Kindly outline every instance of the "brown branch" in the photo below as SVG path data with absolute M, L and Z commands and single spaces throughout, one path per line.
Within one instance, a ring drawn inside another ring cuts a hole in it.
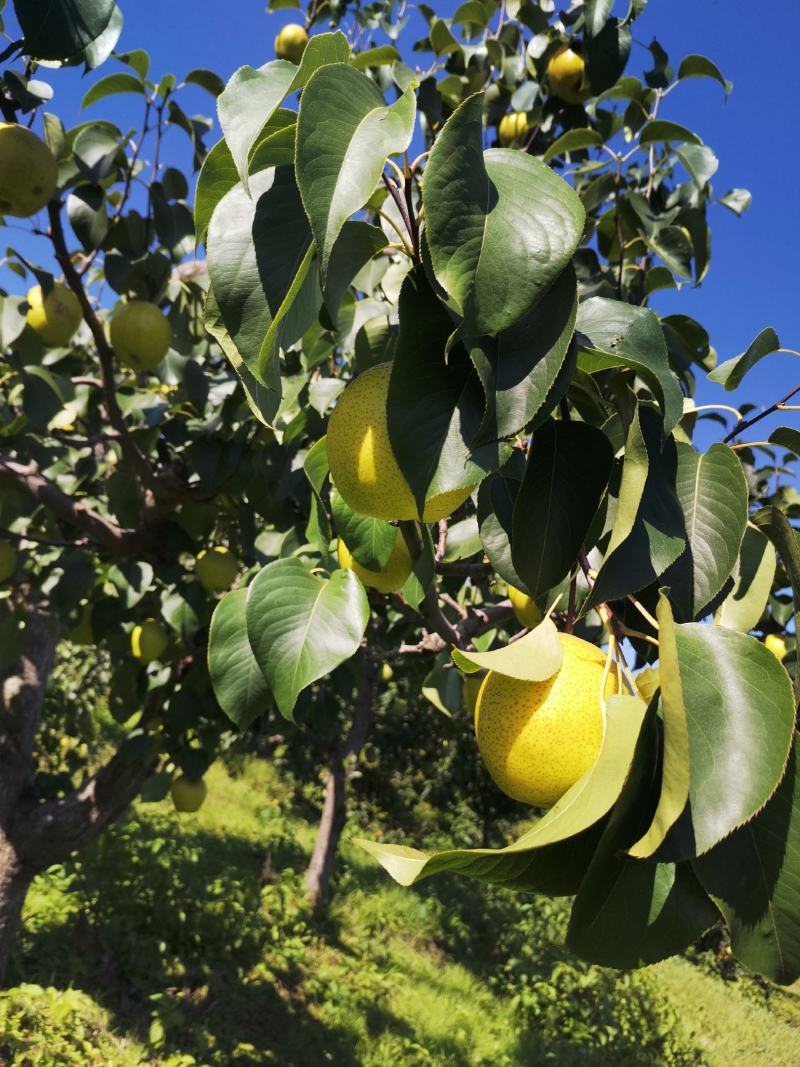
M 436 573 L 446 577 L 488 578 L 493 572 L 491 563 L 454 561 L 455 562 L 436 562 L 435 567 Z
M 397 207 L 403 221 L 412 243 L 412 249 L 414 262 L 419 264 L 421 261 L 418 244 L 418 234 L 416 231 L 407 207 L 404 195 L 394 182 L 384 171 L 382 177 L 383 181 Z
M 55 257 L 63 272 L 65 280 L 76 296 L 81 306 L 84 318 L 93 336 L 98 354 L 103 393 L 109 420 L 112 426 L 120 434 L 120 443 L 124 454 L 147 487 L 153 489 L 156 485 L 156 477 L 148 459 L 129 432 L 117 399 L 114 369 L 115 354 L 106 337 L 103 326 L 94 309 L 83 286 L 81 278 L 72 262 L 67 247 L 60 213 L 62 205 L 61 201 L 51 200 L 47 207 L 50 224 L 50 238 L 54 249 Z
M 763 419 L 779 410 L 782 405 L 800 392 L 800 384 L 791 390 L 782 398 L 758 414 L 748 419 L 741 421 L 722 439 L 722 443 L 726 444 L 743 431 L 751 427 Z
M 58 518 L 84 534 L 98 546 L 116 555 L 131 554 L 153 548 L 145 531 L 120 527 L 91 509 L 85 504 L 70 497 L 43 476 L 34 462 L 25 465 L 0 454 L 0 472 L 11 476 L 37 500 Z

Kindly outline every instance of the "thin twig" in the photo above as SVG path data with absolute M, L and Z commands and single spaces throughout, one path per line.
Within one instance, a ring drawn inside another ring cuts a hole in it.
M 797 385 L 783 397 L 760 413 L 739 423 L 722 439 L 722 443 L 726 444 L 743 431 L 749 428 L 771 414 L 781 409 L 782 405 L 786 404 L 792 397 L 800 393 L 800 385 Z

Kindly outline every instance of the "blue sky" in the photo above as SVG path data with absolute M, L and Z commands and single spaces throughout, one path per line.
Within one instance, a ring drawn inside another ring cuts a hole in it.
M 650 64 L 646 46 L 655 35 L 675 63 L 686 53 L 702 53 L 713 59 L 735 86 L 727 102 L 718 83 L 695 79 L 680 86 L 668 97 L 662 115 L 690 126 L 716 151 L 721 163 L 713 184 L 720 195 L 733 186 L 746 186 L 753 194 L 753 206 L 740 220 L 721 206 L 711 211 L 713 261 L 710 272 L 700 288 L 658 295 L 654 304 L 661 313 L 680 312 L 694 316 L 708 329 L 721 360 L 741 352 L 764 325 L 774 326 L 784 347 L 800 348 L 800 325 L 796 247 L 799 234 L 795 192 L 798 152 L 792 132 L 796 127 L 796 44 L 800 34 L 799 0 L 777 0 L 766 8 L 746 0 L 653 0 L 634 28 L 635 43 L 628 72 L 639 73 Z M 298 19 L 294 12 L 266 15 L 264 0 L 120 0 L 126 23 L 119 50 L 142 48 L 151 53 L 151 77 L 170 71 L 180 78 L 192 67 L 208 67 L 226 78 L 241 64 L 259 65 L 273 57 L 273 38 L 282 24 Z M 50 106 L 68 126 L 94 116 L 111 118 L 127 129 L 138 121 L 139 103 L 132 97 L 119 97 L 80 112 L 80 100 L 91 82 L 121 67 L 112 59 L 100 71 L 85 77 L 75 70 L 43 71 L 38 75 L 52 84 L 57 92 Z M 762 362 L 737 392 L 723 395 L 719 387 L 699 386 L 700 400 L 771 402 L 800 382 L 800 360 L 778 354 Z M 190 159 L 185 135 L 174 129 L 165 141 L 165 159 L 187 166 Z M 213 100 L 200 90 L 189 89 L 181 101 L 186 112 L 213 114 Z M 10 231 L 5 240 L 32 253 L 36 245 Z M 455 3 L 433 5 L 443 16 L 453 12 Z M 625 11 L 627 1 L 616 6 Z

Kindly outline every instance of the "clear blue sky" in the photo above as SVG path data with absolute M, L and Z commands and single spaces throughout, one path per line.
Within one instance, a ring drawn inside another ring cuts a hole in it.
M 690 126 L 716 151 L 721 163 L 713 184 L 720 195 L 733 186 L 746 186 L 753 194 L 753 206 L 740 220 L 721 206 L 711 211 L 713 261 L 708 277 L 698 289 L 658 295 L 656 306 L 662 313 L 678 311 L 694 316 L 708 329 L 721 360 L 741 352 L 764 325 L 774 326 L 784 347 L 800 348 L 800 277 L 796 250 L 800 233 L 796 203 L 797 166 L 800 158 L 796 144 L 797 44 L 800 34 L 800 0 L 777 0 L 769 5 L 753 4 L 751 0 L 653 0 L 634 28 L 635 45 L 628 71 L 638 74 L 649 65 L 650 55 L 645 47 L 655 35 L 676 65 L 683 54 L 699 52 L 712 58 L 735 87 L 727 103 L 719 84 L 706 80 L 691 80 L 670 94 L 663 115 Z M 282 24 L 298 19 L 290 10 L 267 16 L 263 0 L 119 0 L 126 20 L 119 50 L 142 48 L 151 53 L 153 78 L 170 71 L 180 78 L 192 67 L 209 67 L 226 79 L 239 65 L 259 65 L 273 57 L 273 38 Z M 69 125 L 93 116 L 111 118 L 127 129 L 138 121 L 139 103 L 131 96 L 104 101 L 81 114 L 79 102 L 92 81 L 121 67 L 112 59 L 100 71 L 85 77 L 75 70 L 40 72 L 57 90 L 50 107 Z M 800 359 L 776 355 L 762 362 L 738 392 L 721 397 L 726 402 L 749 399 L 766 404 L 800 382 Z M 165 142 L 165 158 L 187 166 L 190 159 L 185 134 L 174 129 Z M 186 112 L 213 114 L 213 102 L 207 94 L 191 88 L 181 102 Z M 699 388 L 703 400 L 722 394 L 720 388 Z M 455 3 L 433 5 L 443 16 L 453 12 Z M 627 9 L 627 0 L 618 0 L 616 8 Z M 7 244 L 18 236 L 7 233 Z

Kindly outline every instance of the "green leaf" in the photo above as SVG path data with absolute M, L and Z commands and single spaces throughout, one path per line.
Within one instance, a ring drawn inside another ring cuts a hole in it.
M 683 399 L 678 380 L 669 368 L 666 344 L 657 316 L 648 309 L 601 297 L 592 297 L 580 304 L 577 319 L 577 338 L 580 349 L 579 368 L 591 373 L 617 366 L 632 368 L 648 386 L 657 400 L 664 416 L 664 432 L 669 434 L 683 415 Z
M 111 95 L 127 93 L 133 93 L 144 95 L 145 91 L 141 80 L 131 75 L 124 73 L 117 73 L 105 77 L 93 85 L 84 96 L 81 105 L 81 110 Z
M 660 142 L 685 143 L 696 145 L 702 145 L 702 141 L 697 135 L 687 128 L 668 120 L 655 120 L 645 124 L 640 131 L 639 138 L 640 145 L 647 145 Z
M 310 447 L 303 462 L 304 471 L 313 491 L 311 511 L 306 533 L 309 541 L 322 543 L 326 551 L 332 536 L 331 526 L 322 497 L 323 486 L 329 474 L 326 437 L 322 437 Z
M 313 243 L 309 243 L 280 305 L 274 313 L 273 318 L 259 351 L 257 364 L 259 376 L 264 381 L 280 381 L 279 353 L 281 349 L 288 349 L 302 337 L 317 317 L 322 300 L 316 263 L 316 249 Z M 298 238 L 302 227 L 297 227 L 296 232 Z
M 520 589 L 524 588 L 524 583 L 514 569 L 511 553 L 511 534 L 513 519 L 513 508 L 522 477 L 522 469 L 519 478 L 507 476 L 505 472 L 492 476 L 481 484 L 478 494 L 478 515 L 480 538 L 485 552 L 496 572 L 507 582 Z
M 331 489 L 331 509 L 338 536 L 342 539 L 357 562 L 368 570 L 379 571 L 385 567 L 392 553 L 398 536 L 402 536 L 398 528 L 387 521 L 363 515 L 352 510 L 336 490 Z
M 360 70 L 365 70 L 371 67 L 376 67 L 384 65 L 390 65 L 401 60 L 401 55 L 393 45 L 382 45 L 365 50 L 352 56 L 350 60 L 351 65 Z
M 656 613 L 659 626 L 659 679 L 664 736 L 661 773 L 661 787 L 657 806 L 647 831 L 628 851 L 632 857 L 640 859 L 651 857 L 662 844 L 668 832 L 682 814 L 689 798 L 690 782 L 690 757 L 689 738 L 679 665 L 675 624 L 669 600 L 661 593 Z
M 392 106 L 386 106 L 378 88 L 368 76 L 345 64 L 336 63 L 321 68 L 311 77 L 302 94 L 297 131 L 296 167 L 298 184 L 317 244 L 323 280 L 327 277 L 329 262 L 334 245 L 346 220 L 365 205 L 380 179 L 387 156 L 403 152 L 410 143 L 414 128 L 416 106 L 413 88 L 409 88 Z
M 327 65 L 347 63 L 350 59 L 350 47 L 344 33 L 339 30 L 332 32 L 313 35 L 309 40 L 304 50 L 299 67 L 290 87 L 290 94 L 305 87 L 313 74 L 322 67 Z
M 522 152 L 503 149 L 482 150 L 482 95 L 471 96 L 454 112 L 435 141 L 425 172 L 424 198 L 427 240 L 435 276 L 465 318 L 459 332 L 462 337 L 477 337 L 497 333 L 511 326 L 533 307 L 566 267 L 580 239 L 585 219 L 584 208 L 574 191 L 544 163 Z
M 332 321 L 336 321 L 342 298 L 362 268 L 387 245 L 387 238 L 381 229 L 361 220 L 352 220 L 345 223 L 332 251 L 329 270 L 324 291 L 325 304 Z
M 458 671 L 453 669 L 451 664 L 446 667 L 444 663 L 438 662 L 425 677 L 421 687 L 422 695 L 441 712 L 449 717 L 460 709 L 463 703 L 462 688 L 462 679 Z
M 614 5 L 612 0 L 586 0 L 584 7 L 584 17 L 587 36 L 594 37 L 598 35 L 604 27 Z
M 479 483 L 486 474 L 499 466 L 504 447 L 494 442 L 472 449 L 471 445 L 480 426 L 484 407 L 483 390 L 464 347 L 457 344 L 446 361 L 445 350 L 452 323 L 446 309 L 433 292 L 422 269 L 418 268 L 405 278 L 399 300 L 399 333 L 392 368 L 387 405 L 389 437 L 398 463 L 414 495 L 421 513 L 425 500 L 442 493 Z
M 487 398 L 486 411 L 475 442 L 511 437 L 523 430 L 537 414 L 547 415 L 559 400 L 554 387 L 568 361 L 567 357 L 574 332 L 578 304 L 575 272 L 570 264 L 532 310 L 513 326 L 501 332 L 496 339 L 484 339 L 476 343 L 468 342 L 470 355 L 480 377 Z
M 749 190 L 741 188 L 734 188 L 719 198 L 719 203 L 726 207 L 738 216 L 740 216 L 747 211 L 751 204 L 752 200 L 752 196 Z
M 38 60 L 65 60 L 76 56 L 102 35 L 117 12 L 115 0 L 50 0 L 43 6 L 40 0 L 15 0 L 14 7 L 25 40 L 24 53 Z
M 664 576 L 664 582 L 671 587 L 671 600 L 685 620 L 702 617 L 721 590 L 735 567 L 747 523 L 748 487 L 740 462 L 733 451 L 723 444 L 715 444 L 703 455 L 686 443 L 679 443 L 676 488 L 686 527 L 687 549 Z
M 720 607 L 716 620 L 719 624 L 741 632 L 747 632 L 757 626 L 767 605 L 776 569 L 776 555 L 774 546 L 760 530 L 748 525 L 742 542 L 735 585 Z
M 600 146 L 603 142 L 603 138 L 599 131 L 589 128 L 577 128 L 568 131 L 556 139 L 548 148 L 544 154 L 543 161 L 547 163 L 561 155 L 581 150 L 593 146 Z
M 300 691 L 350 658 L 358 649 L 369 618 L 369 607 L 364 589 L 352 570 L 336 570 L 328 580 L 311 573 L 299 559 L 281 559 L 267 565 L 258 575 L 248 589 L 247 612 L 247 630 L 254 656 L 272 691 L 281 714 L 290 719 Z
M 669 437 L 662 443 L 662 424 L 654 410 L 641 406 L 632 420 L 626 444 L 621 483 L 611 536 L 597 579 L 584 607 L 584 612 L 604 601 L 619 599 L 642 589 L 656 581 L 683 551 L 685 544 L 685 525 L 675 490 L 677 459 L 674 439 Z
M 777 507 L 768 506 L 751 515 L 749 520 L 770 539 L 776 549 L 791 586 L 793 595 L 795 618 L 800 610 L 800 549 L 796 532 L 784 514 Z M 797 658 L 794 670 L 796 683 L 800 683 L 800 657 Z
M 770 433 L 768 440 L 782 448 L 793 453 L 800 457 L 800 431 L 790 427 L 778 427 Z
M 700 146 L 692 145 L 684 145 L 676 150 L 676 154 L 690 175 L 701 190 L 706 187 L 710 179 L 716 172 L 719 166 L 719 161 L 713 151 L 705 145 Z
M 704 892 L 688 864 L 646 863 L 626 857 L 624 850 L 641 831 L 648 818 L 658 754 L 658 724 L 655 716 L 649 715 L 639 738 L 631 771 L 575 899 L 567 933 L 567 946 L 584 959 L 605 966 L 628 968 L 651 964 L 683 950 L 719 919 L 719 913 Z
M 584 43 L 586 56 L 586 74 L 592 93 L 596 95 L 612 88 L 623 73 L 630 53 L 632 38 L 629 28 L 614 17 L 609 17 L 602 28 L 594 37 L 588 36 Z
M 207 69 L 200 68 L 196 68 L 188 72 L 184 80 L 186 84 L 190 84 L 198 86 L 206 91 L 215 98 L 219 97 L 225 89 L 225 85 L 222 79 L 214 72 Z
M 522 638 L 509 644 L 487 652 L 465 652 L 456 648 L 452 653 L 454 661 L 459 668 L 467 673 L 473 673 L 477 670 L 485 669 L 514 678 L 527 681 L 543 681 L 553 676 L 560 668 L 563 658 L 563 647 L 556 628 L 549 616 Z
M 695 862 L 694 867 L 704 888 L 718 904 L 730 931 L 733 952 L 744 965 L 779 983 L 790 984 L 800 978 L 800 922 L 798 918 L 798 900 L 800 896 L 800 775 L 798 771 L 798 741 L 796 737 L 782 782 L 763 810 L 752 820 Z
M 677 677 L 682 693 L 689 739 L 690 786 L 687 808 L 668 834 L 658 857 L 670 859 L 689 859 L 702 854 L 754 816 L 772 795 L 784 772 L 794 731 L 795 708 L 791 682 L 777 658 L 757 639 L 714 624 L 687 623 L 675 626 Z
M 134 70 L 141 80 L 146 79 L 150 68 L 150 55 L 145 51 L 140 49 L 136 49 L 123 53 L 115 53 L 114 58 Z
M 239 183 L 239 175 L 226 141 L 222 139 L 210 149 L 204 160 L 199 173 L 197 182 L 194 207 L 196 244 L 203 242 L 214 210 L 225 195 Z
M 732 91 L 733 83 L 725 79 L 717 66 L 709 59 L 702 55 L 692 54 L 683 58 L 678 68 L 678 79 L 698 77 L 707 77 L 716 80 L 724 89 L 726 96 Z
M 606 703 L 606 728 L 600 753 L 595 763 L 552 809 L 518 840 L 502 849 L 456 849 L 431 854 L 403 846 L 389 845 L 358 839 L 356 843 L 373 855 L 396 881 L 406 886 L 437 873 L 452 871 L 485 881 L 521 887 L 546 884 L 539 863 L 550 866 L 547 850 L 562 843 L 569 847 L 557 854 L 560 865 L 568 859 L 570 848 L 580 847 L 582 836 L 600 823 L 611 809 L 619 795 L 629 771 L 646 706 L 635 696 L 611 696 Z
M 737 388 L 749 371 L 766 356 L 780 349 L 780 341 L 774 329 L 767 327 L 761 331 L 751 343 L 745 352 L 722 363 L 712 370 L 708 376 L 710 381 L 724 385 L 727 391 L 731 391 Z
M 219 121 L 232 158 L 245 191 L 249 193 L 249 157 L 263 129 L 288 92 L 298 68 L 288 61 L 275 60 L 257 69 L 247 66 L 240 67 L 232 76 L 217 102 Z
M 220 706 L 240 730 L 244 730 L 267 708 L 269 701 L 269 690 L 250 646 L 246 621 L 247 589 L 242 588 L 228 593 L 219 602 L 212 617 L 208 646 L 208 667 L 215 695 Z
M 513 520 L 512 559 L 516 571 L 522 578 L 531 596 L 537 598 L 558 584 L 569 572 L 576 561 L 609 480 L 613 459 L 612 446 L 603 432 L 585 423 L 549 420 L 534 435 L 522 484 L 516 498 Z

